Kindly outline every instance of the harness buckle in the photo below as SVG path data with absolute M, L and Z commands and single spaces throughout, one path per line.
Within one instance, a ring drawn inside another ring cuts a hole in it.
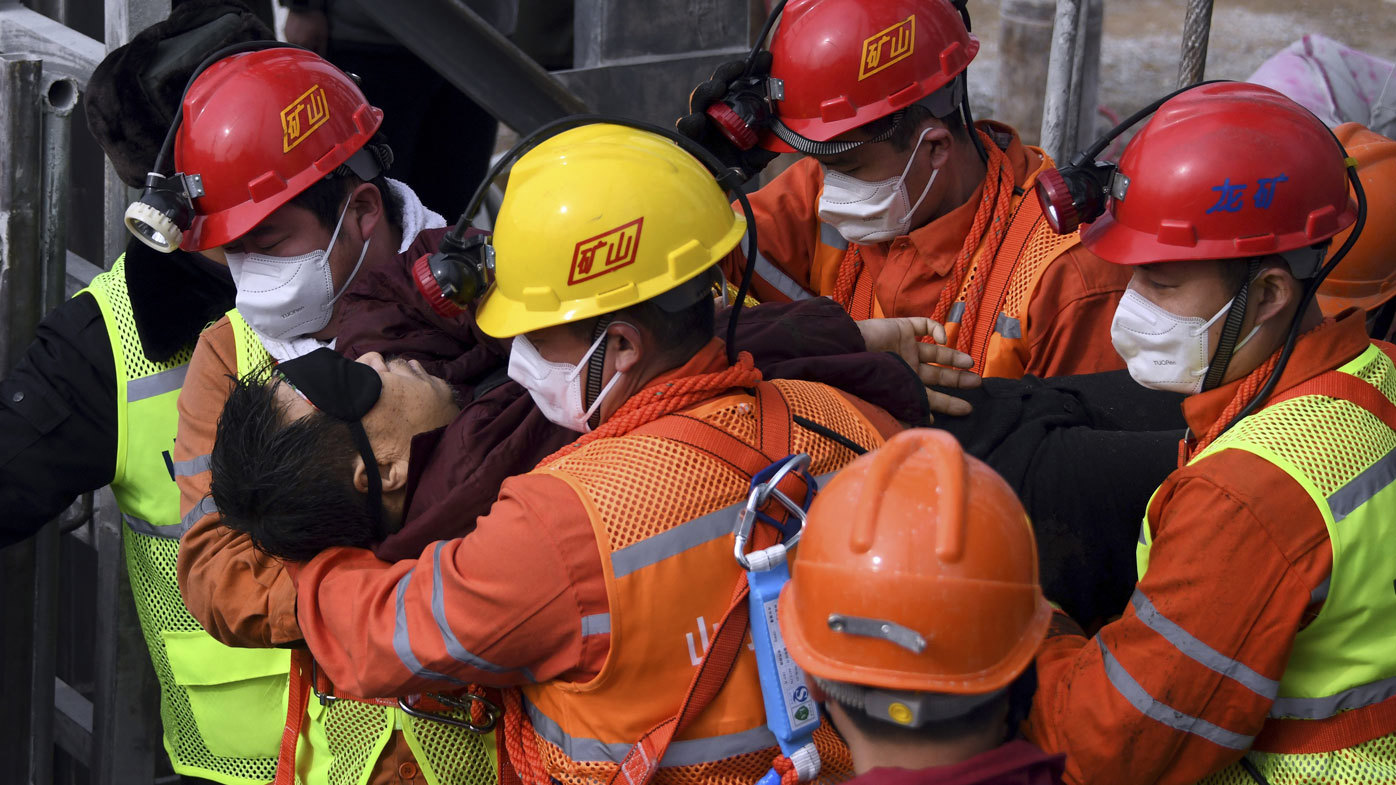
M 477 734 L 484 734 L 493 731 L 503 713 L 503 709 L 482 695 L 474 693 L 466 693 L 459 697 L 436 693 L 429 693 L 425 695 L 449 709 L 463 711 L 464 719 L 442 712 L 436 712 L 416 707 L 410 698 L 398 698 L 398 707 L 405 713 L 415 718 L 433 721 L 465 729 Z M 470 721 L 471 708 L 476 702 L 484 707 L 486 718 L 484 724 L 477 725 Z
M 809 471 L 811 456 L 801 452 L 771 465 L 751 478 L 751 489 L 744 507 L 738 514 L 734 532 L 734 558 L 744 570 L 756 572 L 765 571 L 785 562 L 786 552 L 797 543 L 802 535 L 806 524 L 806 510 L 812 500 L 816 483 Z M 782 541 L 765 549 L 747 553 L 746 545 L 758 520 L 769 524 L 780 530 L 784 537 Z M 792 473 L 797 473 L 806 483 L 807 491 L 804 503 L 800 505 L 777 487 Z M 774 500 L 791 516 L 783 523 L 761 510 Z

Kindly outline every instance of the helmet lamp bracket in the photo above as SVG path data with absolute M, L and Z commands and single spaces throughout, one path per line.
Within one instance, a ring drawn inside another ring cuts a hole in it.
M 926 647 L 926 640 L 919 632 L 892 621 L 832 613 L 828 617 L 827 622 L 829 629 L 835 632 L 851 635 L 883 639 L 891 642 L 916 654 L 922 653 Z

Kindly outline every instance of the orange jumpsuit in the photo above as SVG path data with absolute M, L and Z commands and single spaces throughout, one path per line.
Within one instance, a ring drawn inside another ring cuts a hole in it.
M 1030 715 L 1028 738 L 1047 751 L 1066 753 L 1068 783 L 1157 783 L 1168 785 L 1192 783 L 1239 760 L 1262 729 L 1272 702 L 1270 684 L 1283 676 L 1296 632 L 1316 616 L 1332 566 L 1332 547 L 1322 515 L 1300 484 L 1269 461 L 1242 450 L 1221 450 L 1172 473 L 1153 496 L 1147 515 L 1153 526 L 1149 565 L 1123 616 L 1087 641 L 1072 624 L 1055 625 L 1036 660 L 1040 686 Z M 1361 313 L 1353 311 L 1301 337 L 1270 399 L 1357 356 L 1369 346 Z M 1193 434 L 1204 434 L 1219 420 L 1242 382 L 1238 380 L 1186 399 L 1182 408 Z
M 1035 265 L 1018 263 L 1006 294 L 1004 318 L 1014 320 L 997 352 L 1017 355 L 988 362 L 990 369 L 1010 369 L 989 375 L 1016 376 L 1027 373 L 1043 376 L 1090 373 L 1124 368 L 1109 339 L 1109 326 L 1129 276 L 1129 269 L 1106 263 L 1073 243 L 1032 274 Z M 752 292 L 760 301 L 783 301 L 836 293 L 839 268 L 849 246 L 833 226 L 822 222 L 817 214 L 824 173 L 816 160 L 805 157 L 749 198 L 757 221 L 760 250 Z M 851 313 L 855 316 L 931 316 L 944 286 L 960 284 L 949 280 L 956 257 L 970 232 L 983 190 L 983 183 L 966 203 L 901 237 L 871 246 L 857 246 L 874 300 L 871 314 Z M 1040 170 L 1053 164 L 1039 149 L 1023 145 L 1010 127 L 986 121 L 978 125 L 1001 143 L 1020 191 L 1010 201 L 1011 210 L 1035 197 L 1032 186 Z M 991 234 L 986 232 L 977 253 L 980 274 L 986 274 L 997 248 L 987 248 Z M 731 280 L 739 280 L 745 261 L 738 253 L 724 262 L 724 271 Z M 948 324 L 959 320 L 952 309 Z M 1006 214 L 992 220 L 1011 220 Z

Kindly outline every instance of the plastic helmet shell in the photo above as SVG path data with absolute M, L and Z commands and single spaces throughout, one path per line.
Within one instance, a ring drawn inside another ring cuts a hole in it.
M 1335 132 L 1351 157 L 1355 159 L 1368 206 L 1367 218 L 1361 234 L 1348 253 L 1324 280 L 1316 294 L 1324 314 L 1336 315 L 1350 306 L 1369 312 L 1376 310 L 1396 295 L 1396 266 L 1392 260 L 1392 249 L 1396 248 L 1396 142 L 1354 123 L 1336 127 Z M 1345 242 L 1353 227 L 1348 227 L 1333 237 L 1330 256 Z
M 592 124 L 564 131 L 544 141 L 518 159 L 511 172 L 493 235 L 495 282 L 483 299 L 475 318 L 482 331 L 496 337 L 512 336 L 620 310 L 657 296 L 701 274 L 723 259 L 740 241 L 747 225 L 733 212 L 728 197 L 705 166 L 670 140 L 649 132 L 608 124 Z
M 383 112 L 370 104 L 350 76 L 312 52 L 290 47 L 235 54 L 213 64 L 194 80 L 183 100 L 183 118 L 173 146 L 177 170 L 200 179 L 205 194 L 194 199 L 195 216 L 180 245 L 189 252 L 227 244 L 249 231 L 276 210 L 329 174 L 365 145 L 381 125 Z
M 1324 124 L 1301 106 L 1269 88 L 1244 83 L 1215 83 L 1188 90 L 1165 103 L 1126 147 L 1116 173 L 1124 198 L 1110 198 L 1107 212 L 1082 231 L 1083 242 L 1090 251 L 1112 263 L 1132 265 L 1172 261 L 1249 258 L 1298 249 L 1325 241 L 1353 222 L 1357 209 L 1349 194 L 1343 153 Z
M 1006 687 L 1029 665 L 1045 635 L 1052 611 L 1040 588 L 1034 534 L 1024 509 L 1009 485 L 986 464 L 965 453 L 953 436 L 939 430 L 919 429 L 901 432 L 876 451 L 859 458 L 839 473 L 817 496 L 793 562 L 791 581 L 780 596 L 780 626 L 791 655 L 808 673 L 824 679 L 885 689 L 958 694 L 980 694 Z M 890 622 L 918 633 L 926 644 L 920 653 L 884 638 L 838 631 L 830 623 L 831 614 Z
M 965 70 L 980 48 L 978 39 L 967 31 L 958 12 L 948 0 L 792 0 L 786 6 L 771 43 L 772 63 L 771 77 L 781 83 L 784 97 L 775 101 L 777 119 L 800 136 L 822 142 L 904 108 L 943 87 Z M 762 135 L 762 147 L 781 152 L 794 151 L 768 131 Z

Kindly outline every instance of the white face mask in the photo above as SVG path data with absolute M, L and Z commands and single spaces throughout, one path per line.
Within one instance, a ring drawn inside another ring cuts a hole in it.
M 822 220 L 834 226 L 845 239 L 852 243 L 868 245 L 891 240 L 908 233 L 913 214 L 926 197 L 939 172 L 934 170 L 915 205 L 910 202 L 905 181 L 923 139 L 930 129 L 926 128 L 918 139 L 901 175 L 877 182 L 868 182 L 825 168 L 823 189 L 819 201 L 819 215 Z
M 1228 302 L 1210 319 L 1178 316 L 1161 308 L 1132 289 L 1126 289 L 1112 321 L 1111 337 L 1115 350 L 1126 362 L 1131 378 L 1145 387 L 1188 394 L 1199 393 L 1210 365 L 1211 349 L 1208 336 L 1210 326 L 1225 315 L 1235 299 Z M 1234 356 L 1260 329 L 1258 322 L 1246 337 L 1236 344 L 1232 351 Z
M 590 358 L 609 336 L 604 332 L 591 346 L 578 364 L 559 363 L 547 361 L 523 334 L 514 337 L 509 359 L 508 376 L 526 389 L 546 418 L 557 425 L 585 434 L 592 430 L 588 422 L 623 374 L 618 371 L 603 388 L 589 408 L 583 409 L 583 376 Z
M 320 331 L 329 324 L 334 305 L 361 267 L 371 238 L 366 239 L 355 266 L 339 292 L 335 292 L 329 258 L 347 213 L 347 201 L 326 248 L 293 257 L 278 257 L 254 253 L 226 252 L 229 270 L 236 284 L 236 307 L 245 320 L 260 334 L 273 340 L 288 340 Z

